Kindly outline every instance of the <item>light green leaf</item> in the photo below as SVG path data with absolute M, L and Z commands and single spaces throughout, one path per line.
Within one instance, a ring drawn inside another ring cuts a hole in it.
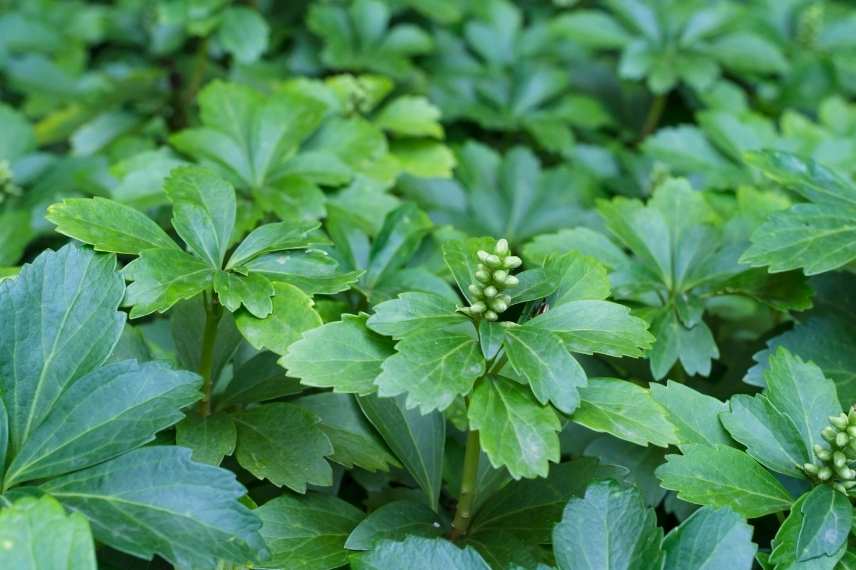
M 301 338 L 302 334 L 322 325 L 322 320 L 314 308 L 314 303 L 311 297 L 296 287 L 286 283 L 273 283 L 272 311 L 267 318 L 259 318 L 244 309 L 236 315 L 236 324 L 242 335 L 251 345 L 260 350 L 265 348 L 283 356 L 292 344 Z
M 309 294 L 332 294 L 346 290 L 361 277 L 363 271 L 343 271 L 332 257 L 324 251 L 318 250 L 312 250 L 305 252 L 296 252 L 285 254 L 269 254 L 254 259 L 245 266 L 248 271 L 263 275 L 272 281 L 279 281 L 293 284 Z
M 50 412 L 26 440 L 7 470 L 4 484 L 6 488 L 27 481 L 52 477 L 91 466 L 153 440 L 156 433 L 176 423 L 183 417 L 181 410 L 199 399 L 200 377 L 190 372 L 173 370 L 164 364 L 155 362 L 139 364 L 134 359 L 101 367 L 77 380 L 60 395 Z
M 558 462 L 560 453 L 557 432 L 562 428 L 558 418 L 550 407 L 541 406 L 532 396 L 531 391 L 504 377 L 487 376 L 475 389 L 471 397 L 468 412 L 470 429 L 479 431 L 481 447 L 495 468 L 505 467 L 514 479 L 548 476 L 549 462 Z
M 426 494 L 428 506 L 437 511 L 442 482 L 446 429 L 446 421 L 442 414 L 435 412 L 423 415 L 414 409 L 407 409 L 404 403 L 404 397 L 392 398 L 381 398 L 372 395 L 359 397 L 358 402 L 365 415 L 380 434 L 397 459 L 401 462 Z
M 651 384 L 650 389 L 652 398 L 667 410 L 667 419 L 674 425 L 677 436 L 677 445 L 682 446 L 695 443 L 732 445 L 733 441 L 719 421 L 720 414 L 728 410 L 728 405 L 711 396 L 696 391 L 683 384 L 669 380 L 665 385 L 659 384 Z
M 363 513 L 350 504 L 334 496 L 311 494 L 301 497 L 284 494 L 264 504 L 255 511 L 262 521 L 261 533 L 271 551 L 271 558 L 256 567 L 296 570 L 326 570 L 340 567 L 347 563 L 347 552 L 344 546 L 346 538 L 363 517 Z
M 260 256 L 273 252 L 296 249 L 302 249 L 311 245 L 322 244 L 327 241 L 312 233 L 321 226 L 317 222 L 313 222 L 294 220 L 294 221 L 265 224 L 256 228 L 245 237 L 231 255 L 225 268 L 229 269 L 240 266 Z
M 52 497 L 44 496 L 40 498 L 24 497 L 0 511 L 0 545 L 0 567 L 17 570 L 97 570 L 94 546 L 88 523 L 85 517 L 79 513 L 66 514 L 61 505 Z
M 328 438 L 320 428 L 320 419 L 309 411 L 290 403 L 270 403 L 243 411 L 232 416 L 238 430 L 238 439 L 236 449 L 236 457 L 240 465 L 261 479 L 267 479 L 276 486 L 284 485 L 299 493 L 305 493 L 308 484 L 327 486 L 332 485 L 332 470 L 325 458 L 333 453 L 333 448 Z
M 586 385 L 586 374 L 582 367 L 568 352 L 558 337 L 554 333 L 525 325 L 506 328 L 503 342 L 509 362 L 517 373 L 528 382 L 537 400 L 542 404 L 551 403 L 563 413 L 570 414 L 579 406 L 580 400 L 578 388 Z
M 751 541 L 753 530 L 738 514 L 728 509 L 715 509 L 708 506 L 695 511 L 692 515 L 667 534 L 662 545 L 665 556 L 663 570 L 681 570 L 689 568 L 700 570 L 717 570 L 725 568 L 737 569 L 750 568 L 758 547 Z
M 24 266 L 17 278 L 0 282 L 0 346 L 0 389 L 8 417 L 9 457 L 15 457 L 32 433 L 48 415 L 63 392 L 80 377 L 94 370 L 106 360 L 120 336 L 125 319 L 123 314 L 116 310 L 125 288 L 118 273 L 114 256 L 99 255 L 82 248 L 68 245 L 57 251 L 45 251 L 30 264 Z
M 220 559 L 243 564 L 265 552 L 264 542 L 258 533 L 260 523 L 251 511 L 237 501 L 246 492 L 230 471 L 190 461 L 190 450 L 168 446 L 152 446 L 138 449 L 93 467 L 45 482 L 40 487 L 72 510 L 80 512 L 89 519 L 95 538 L 106 545 L 140 558 L 151 559 L 156 553 L 173 564 L 182 567 L 214 567 Z
M 545 268 L 549 273 L 551 278 L 558 283 L 558 288 L 551 299 L 551 304 L 558 306 L 567 302 L 585 300 L 604 300 L 610 295 L 610 283 L 605 267 L 595 259 L 576 252 L 571 252 L 549 258 L 545 263 Z
M 264 319 L 270 315 L 273 310 L 273 304 L 271 298 L 275 293 L 275 289 L 268 279 L 257 273 L 250 273 L 245 276 L 234 272 L 218 271 L 214 274 L 213 287 L 221 304 L 232 312 L 238 311 L 242 305 L 250 315 L 259 319 Z M 286 286 L 278 283 L 277 287 Z
M 485 361 L 478 342 L 471 330 L 444 329 L 422 331 L 422 333 L 406 337 L 396 344 L 396 353 L 383 362 L 381 374 L 375 379 L 379 396 L 388 397 L 406 394 L 406 406 L 418 407 L 423 414 L 433 410 L 444 410 L 459 396 L 469 393 L 474 383 L 485 372 Z
M 564 229 L 554 234 L 543 234 L 538 236 L 523 247 L 524 259 L 529 263 L 543 265 L 550 256 L 559 256 L 572 250 L 595 259 L 610 270 L 625 264 L 628 259 L 623 250 L 602 233 L 583 227 Z
M 62 234 L 94 246 L 95 250 L 129 254 L 139 254 L 142 250 L 154 248 L 178 249 L 178 245 L 150 218 L 136 209 L 105 198 L 96 197 L 91 199 L 77 198 L 68 199 L 50 206 L 44 217 L 57 226 L 56 231 Z
M 378 542 L 382 540 L 403 540 L 408 536 L 420 536 L 430 538 L 442 536 L 446 530 L 446 526 L 436 513 L 424 505 L 404 500 L 400 500 L 386 504 L 371 513 L 353 529 L 346 542 L 345 547 L 352 550 L 369 550 Z
M 614 481 L 602 481 L 591 484 L 586 491 L 585 497 L 572 499 L 565 508 L 561 522 L 553 530 L 553 547 L 559 570 L 629 570 L 637 568 L 658 568 L 662 562 L 660 547 L 663 532 L 657 525 L 657 518 L 653 510 L 647 507 L 639 491 L 632 487 L 625 487 Z
M 197 414 L 190 414 L 176 426 L 176 445 L 191 448 L 193 460 L 202 463 L 213 465 L 219 465 L 225 456 L 230 455 L 234 452 L 237 438 L 237 429 L 231 417 L 225 414 L 216 414 L 203 417 Z
M 208 263 L 212 267 L 218 269 L 222 267 L 235 224 L 236 204 L 235 192 L 230 184 L 211 172 L 199 167 L 188 166 L 175 169 L 165 181 L 164 190 L 173 206 L 172 225 L 194 254 Z
M 303 385 L 317 387 L 332 387 L 334 392 L 351 393 L 366 395 L 375 391 L 374 379 L 380 374 L 383 361 L 393 353 L 392 345 L 388 340 L 366 328 L 366 315 L 359 316 L 344 314 L 341 321 L 326 324 L 306 332 L 302 338 L 292 344 L 280 363 L 291 375 L 300 379 Z
M 737 394 L 730 399 L 730 410 L 719 415 L 722 423 L 731 435 L 746 447 L 746 452 L 771 470 L 796 478 L 804 478 L 804 473 L 798 468 L 806 463 L 812 461 L 812 457 L 793 421 L 779 410 L 765 397 L 760 395 L 753 397 Z
M 388 451 L 364 416 L 352 395 L 326 392 L 305 396 L 293 402 L 311 412 L 321 419 L 319 426 L 328 437 L 333 447 L 333 453 L 330 457 L 331 460 L 350 469 L 356 466 L 371 472 L 380 470 L 387 471 L 391 465 L 397 466 L 398 462 Z
M 424 97 L 410 96 L 401 96 L 386 104 L 379 112 L 375 119 L 376 125 L 382 129 L 400 135 L 411 137 L 423 137 L 443 138 L 443 129 L 439 121 L 441 112 Z
M 427 538 L 412 536 L 400 542 L 388 540 L 381 541 L 373 550 L 352 560 L 351 566 L 353 570 L 396 570 L 404 568 L 411 570 L 435 570 L 440 567 L 446 570 L 491 570 L 489 566 L 473 547 L 459 548 L 449 541 L 439 538 Z
M 436 294 L 421 292 L 408 292 L 402 294 L 396 299 L 386 301 L 375 306 L 375 313 L 368 319 L 367 326 L 375 332 L 398 339 L 424 328 L 431 328 L 435 329 L 468 321 L 464 315 L 456 311 L 456 304 L 448 299 Z
M 646 349 L 650 347 L 654 339 L 648 331 L 646 323 L 641 319 L 631 316 L 628 308 L 613 302 L 594 300 L 583 300 L 564 303 L 529 321 L 530 326 L 554 332 L 560 337 L 570 351 L 588 354 L 599 353 L 614 356 L 641 356 Z
M 221 24 L 217 34 L 220 43 L 226 51 L 230 53 L 239 63 L 251 63 L 257 60 L 266 51 L 268 44 L 269 28 L 266 21 L 257 10 L 248 7 L 234 6 L 226 9 L 221 16 Z
M 612 378 L 590 378 L 587 386 L 580 388 L 581 404 L 572 417 L 573 421 L 595 431 L 609 433 L 614 436 L 646 447 L 649 443 L 662 447 L 679 442 L 674 426 L 668 419 L 668 412 L 656 402 L 649 391 L 629 381 Z
M 179 301 L 195 297 L 212 286 L 213 282 L 214 270 L 208 263 L 185 252 L 174 249 L 150 249 L 142 251 L 139 257 L 124 267 L 123 272 L 125 278 L 133 282 L 128 286 L 124 304 L 132 307 L 129 317 L 138 318 L 156 312 L 164 313 Z
M 691 445 L 685 446 L 683 455 L 666 455 L 667 462 L 658 468 L 656 473 L 663 487 L 677 492 L 679 498 L 693 503 L 718 507 L 728 507 L 744 517 L 753 518 L 787 510 L 791 507 L 792 497 L 775 478 L 745 452 L 726 446 Z

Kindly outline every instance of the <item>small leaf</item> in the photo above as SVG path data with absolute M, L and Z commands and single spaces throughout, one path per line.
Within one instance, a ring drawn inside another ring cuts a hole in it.
M 666 455 L 667 462 L 655 471 L 664 488 L 677 491 L 678 497 L 692 503 L 720 507 L 728 507 L 745 517 L 752 518 L 787 510 L 791 507 L 792 497 L 775 478 L 745 452 L 726 446 L 691 445 L 685 446 L 683 455 Z
M 309 411 L 289 403 L 270 403 L 243 411 L 232 416 L 238 429 L 238 440 L 236 450 L 236 458 L 241 465 L 260 479 L 267 479 L 276 486 L 285 485 L 296 492 L 305 493 L 308 484 L 327 486 L 332 484 L 332 470 L 325 458 L 334 452 L 328 438 L 319 427 L 320 419 Z
M 408 536 L 419 536 L 429 538 L 442 536 L 446 530 L 445 526 L 436 513 L 423 504 L 402 500 L 386 504 L 371 513 L 355 527 L 347 539 L 345 547 L 352 550 L 371 550 L 380 540 L 403 540 Z
M 258 318 L 245 310 L 238 313 L 235 322 L 242 335 L 254 347 L 260 350 L 265 348 L 279 355 L 285 354 L 290 346 L 300 338 L 302 334 L 322 325 L 321 318 L 315 310 L 312 298 L 296 287 L 286 283 L 274 283 L 273 288 L 274 294 L 271 314 L 265 318 Z
M 245 63 L 251 63 L 257 60 L 266 51 L 268 44 L 269 28 L 266 21 L 257 10 L 242 6 L 228 7 L 221 16 L 222 20 L 217 36 L 224 49 L 233 55 L 238 62 Z
M 658 526 L 655 512 L 646 506 L 639 491 L 632 487 L 625 487 L 614 481 L 602 481 L 591 484 L 586 491 L 584 498 L 571 499 L 564 511 L 561 522 L 553 529 L 553 543 L 556 560 L 559 570 L 582 570 L 655 568 L 663 564 L 660 546 L 662 531 Z
M 649 443 L 662 447 L 679 442 L 674 426 L 668 419 L 668 412 L 654 400 L 649 391 L 629 381 L 612 378 L 590 378 L 588 386 L 580 388 L 581 404 L 572 417 L 573 421 L 595 431 L 609 433 L 614 436 L 646 447 Z
M 385 219 L 380 232 L 373 242 L 370 250 L 368 266 L 362 280 L 366 288 L 370 290 L 376 286 L 394 270 L 398 269 L 408 261 L 433 225 L 427 215 L 410 202 L 389 213 Z
M 255 273 L 251 273 L 245 276 L 237 273 L 222 271 L 218 271 L 214 274 L 213 287 L 220 301 L 230 312 L 236 312 L 243 305 L 250 314 L 259 319 L 263 319 L 269 316 L 273 309 L 271 298 L 275 292 L 273 285 L 262 275 Z
M 456 305 L 448 299 L 432 293 L 416 292 L 402 293 L 397 299 L 386 301 L 375 306 L 375 313 L 369 318 L 367 325 L 372 331 L 399 339 L 423 328 L 436 328 L 467 322 L 467 317 L 456 311 Z
M 0 564 L 2 568 L 21 570 L 93 570 L 97 569 L 94 545 L 86 517 L 76 512 L 67 515 L 61 505 L 48 495 L 40 498 L 24 497 L 0 511 Z
M 50 206 L 45 217 L 57 226 L 56 231 L 62 234 L 94 246 L 95 250 L 138 255 L 142 250 L 155 248 L 178 249 L 178 245 L 151 219 L 134 208 L 111 200 L 96 197 L 91 199 L 73 198 Z
M 477 385 L 471 397 L 468 412 L 471 429 L 479 431 L 481 447 L 488 456 L 492 465 L 497 468 L 506 467 L 513 478 L 547 476 L 550 462 L 559 462 L 559 445 L 557 433 L 562 428 L 558 418 L 551 408 L 542 406 L 533 398 L 529 390 L 506 378 L 489 376 Z
M 732 445 L 733 441 L 719 421 L 720 414 L 728 410 L 728 405 L 711 396 L 696 391 L 683 384 L 669 380 L 665 386 L 661 384 L 651 384 L 650 389 L 652 398 L 667 410 L 667 418 L 674 425 L 677 436 L 677 445 L 681 446 L 695 443 Z
M 651 324 L 651 331 L 656 339 L 649 355 L 651 372 L 655 379 L 660 379 L 666 376 L 674 364 L 679 360 L 685 371 L 690 375 L 700 374 L 707 377 L 710 373 L 712 360 L 719 357 L 719 350 L 710 330 L 703 320 L 690 327 L 684 326 L 675 311 L 665 307 Z
M 545 269 L 549 272 L 551 279 L 558 283 L 558 288 L 551 299 L 551 305 L 558 306 L 567 302 L 585 300 L 604 300 L 610 295 L 610 284 L 605 267 L 595 259 L 576 252 L 570 252 L 559 256 L 549 258 L 545 263 Z
M 344 546 L 346 538 L 363 517 L 363 513 L 350 504 L 333 496 L 310 494 L 302 497 L 283 495 L 269 501 L 254 511 L 262 521 L 261 533 L 271 551 L 271 558 L 260 567 L 273 568 L 333 569 L 345 565 L 347 561 L 347 552 Z
M 266 224 L 256 228 L 242 240 L 230 257 L 225 269 L 231 269 L 243 265 L 259 256 L 280 251 L 305 248 L 309 246 L 324 243 L 323 239 L 313 235 L 313 232 L 319 228 L 320 224 L 316 222 L 298 221 L 290 221 Z
M 667 534 L 662 545 L 665 556 L 663 570 L 682 570 L 688 568 L 700 570 L 716 570 L 724 568 L 740 569 L 752 567 L 752 562 L 758 547 L 751 542 L 753 530 L 738 514 L 728 509 L 715 509 L 708 506 L 695 511 L 692 515 Z
M 300 379 L 303 385 L 316 387 L 333 388 L 334 392 L 350 393 L 366 395 L 375 391 L 374 379 L 380 374 L 383 361 L 393 353 L 391 342 L 366 328 L 366 317 L 344 314 L 341 321 L 326 324 L 306 332 L 302 338 L 290 346 L 286 355 L 280 360 L 280 364 L 288 370 L 289 374 Z
M 126 279 L 132 281 L 127 290 L 125 304 L 132 307 L 130 318 L 138 318 L 156 312 L 164 313 L 179 301 L 195 297 L 212 286 L 214 271 L 207 263 L 185 252 L 173 249 L 151 249 L 142 251 L 139 257 L 124 267 L 123 272 Z
M 226 455 L 230 455 L 234 452 L 237 438 L 237 429 L 232 419 L 227 414 L 216 414 L 203 417 L 197 414 L 190 414 L 176 426 L 176 445 L 191 448 L 193 460 L 202 463 L 218 466 Z

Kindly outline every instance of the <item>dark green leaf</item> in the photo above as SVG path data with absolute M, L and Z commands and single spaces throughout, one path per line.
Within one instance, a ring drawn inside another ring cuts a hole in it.
M 244 337 L 251 345 L 260 350 L 266 348 L 279 355 L 284 355 L 292 344 L 299 340 L 304 333 L 322 325 L 321 318 L 314 309 L 314 303 L 311 297 L 296 287 L 286 283 L 275 283 L 273 287 L 272 310 L 271 314 L 265 318 L 258 318 L 246 310 L 238 313 L 236 317 L 236 324 Z
M 203 417 L 197 414 L 190 414 L 176 426 L 176 445 L 191 448 L 194 461 L 215 465 L 219 465 L 225 456 L 230 455 L 234 452 L 237 438 L 237 430 L 232 418 L 225 414 L 216 414 Z
M 408 536 L 419 536 L 431 538 L 440 536 L 446 531 L 445 526 L 436 513 L 423 504 L 401 500 L 388 503 L 370 514 L 356 526 L 347 539 L 345 547 L 352 550 L 369 550 L 378 542 L 382 540 L 403 540 Z
M 753 530 L 739 515 L 728 509 L 715 509 L 708 506 L 696 511 L 679 526 L 667 534 L 662 545 L 665 555 L 664 570 L 681 570 L 688 568 L 707 570 L 751 568 L 753 559 L 757 550 L 757 545 L 751 542 Z

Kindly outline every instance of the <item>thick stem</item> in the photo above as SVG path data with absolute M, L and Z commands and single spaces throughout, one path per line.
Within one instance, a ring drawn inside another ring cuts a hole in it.
M 656 129 L 664 110 L 667 97 L 666 94 L 661 94 L 656 96 L 652 102 L 642 128 L 639 138 L 640 141 L 644 140 L 649 135 Z
M 210 301 L 206 300 L 205 305 L 206 317 L 202 342 L 202 348 L 198 372 L 203 377 L 203 397 L 199 404 L 199 412 L 203 417 L 211 414 L 211 398 L 213 386 L 213 372 L 214 350 L 217 338 L 218 326 L 222 313 L 222 308 L 215 298 Z
M 476 491 L 480 452 L 479 432 L 471 429 L 468 433 L 466 444 L 460 495 L 450 535 L 454 541 L 467 534 L 473 513 L 473 508 Z

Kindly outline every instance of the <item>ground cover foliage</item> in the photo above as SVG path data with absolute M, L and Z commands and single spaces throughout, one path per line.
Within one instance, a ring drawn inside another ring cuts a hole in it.
M 856 7 L 831 0 L 322 0 L 286 2 L 210 0 L 0 1 L 0 569 L 544 570 L 843 570 L 856 567 L 853 502 L 856 479 Z

